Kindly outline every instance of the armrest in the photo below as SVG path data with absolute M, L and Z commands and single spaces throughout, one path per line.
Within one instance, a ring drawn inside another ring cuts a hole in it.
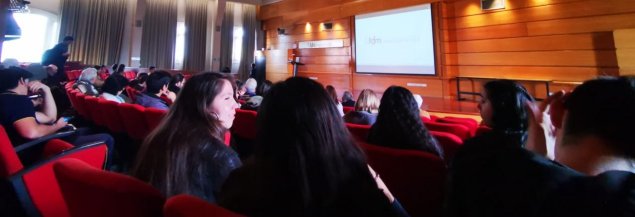
M 44 144 L 44 142 L 54 139 L 67 137 L 74 134 L 76 132 L 75 129 L 71 129 L 73 130 L 59 132 L 45 136 L 39 138 L 20 145 L 14 148 L 16 152 L 19 152 L 37 145 Z

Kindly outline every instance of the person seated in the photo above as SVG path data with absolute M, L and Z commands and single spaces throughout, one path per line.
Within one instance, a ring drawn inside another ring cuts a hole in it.
M 123 75 L 124 71 L 126 67 L 126 65 L 124 64 L 119 64 L 116 69 L 114 73 L 113 74 Z
M 342 99 L 341 101 L 343 106 L 350 107 L 354 107 L 357 101 L 353 100 L 353 96 L 350 91 L 344 91 L 343 96 L 342 94 Z
M 148 74 L 151 74 L 155 72 L 156 68 L 155 66 L 150 66 L 148 69 Z
M 421 120 L 418 107 L 413 95 L 408 89 L 397 86 L 390 86 L 384 93 L 380 101 L 379 112 L 375 124 L 371 127 L 368 137 L 368 142 L 372 144 L 387 147 L 402 149 L 419 150 L 427 152 L 439 157 L 443 159 L 443 151 L 440 147 L 437 141 L 430 133 Z
M 178 94 L 183 86 L 185 82 L 185 76 L 181 73 L 177 73 L 172 76 L 168 89 L 172 92 L 178 95 Z
M 355 110 L 348 113 L 344 116 L 344 121 L 348 123 L 358 124 L 363 125 L 373 125 L 376 120 L 380 102 L 374 91 L 368 89 L 364 89 L 360 94 L 357 101 L 355 105 Z
M 132 176 L 148 183 L 160 191 L 166 198 L 180 194 L 188 194 L 196 196 L 213 203 L 216 202 L 220 188 L 231 171 L 241 166 L 240 160 L 235 152 L 224 144 L 224 135 L 232 125 L 238 105 L 234 97 L 233 81 L 231 77 L 215 73 L 202 73 L 194 76 L 184 85 L 180 96 L 171 107 L 164 120 L 145 140 L 141 146 L 137 160 L 131 172 Z M 161 72 L 157 71 L 150 76 L 152 77 Z
M 120 75 L 112 75 L 107 78 L 102 88 L 102 93 L 99 97 L 106 100 L 113 101 L 119 103 L 125 103 L 126 101 L 123 96 L 122 93 L 125 89 L 125 88 L 128 84 L 128 80 L 124 77 Z
M 171 77 L 168 72 L 159 70 L 149 76 L 146 82 L 146 87 L 145 91 L 138 95 L 135 103 L 148 108 L 154 108 L 166 110 L 169 108 L 167 102 L 161 98 L 162 95 L 173 96 L 174 94 L 169 91 L 168 87 Z M 169 98 L 173 101 L 175 100 L 172 97 Z
M 144 91 L 146 87 L 146 82 L 148 78 L 148 73 L 141 73 L 137 75 L 136 79 L 133 80 L 129 82 L 129 86 L 133 88 L 138 91 Z
M 485 83 L 482 89 L 478 108 L 484 124 L 493 130 L 465 141 L 463 146 L 456 153 L 450 165 L 450 175 L 447 211 L 450 216 L 532 216 L 532 212 L 539 201 L 544 199 L 549 186 L 557 185 L 559 179 L 566 179 L 560 173 L 556 165 L 523 148 L 527 140 L 528 121 L 529 113 L 525 106 L 525 102 L 534 102 L 533 98 L 529 95 L 524 87 L 514 81 L 506 80 L 496 80 Z M 486 201 L 483 195 L 488 195 Z
M 243 95 L 241 95 L 240 99 L 245 101 L 249 100 L 250 97 L 255 96 L 256 96 L 257 81 L 253 78 L 249 78 L 244 82 L 245 92 Z
M 263 98 L 269 90 L 272 85 L 272 81 L 265 80 L 262 84 L 257 86 L 256 93 L 258 95 L 250 97 L 246 102 L 246 103 L 241 106 L 241 109 L 246 110 L 250 110 L 257 111 L 260 105 Z
M 235 80 L 236 90 L 236 98 L 239 99 L 245 93 L 246 89 L 244 86 L 244 83 L 239 80 Z M 245 103 L 240 101 L 242 100 L 239 100 L 239 103 Z
M 0 123 L 5 129 L 13 145 L 17 145 L 49 135 L 56 133 L 61 129 L 69 126 L 65 118 L 61 118 L 57 119 L 57 108 L 49 87 L 37 81 L 28 81 L 33 76 L 30 72 L 16 67 L 12 67 L 0 71 Z M 83 145 L 98 141 L 105 142 L 111 154 L 113 150 L 114 140 L 109 134 L 99 134 L 89 135 L 88 129 L 79 129 L 74 136 L 63 138 L 75 145 Z M 20 157 L 24 164 L 28 164 L 38 159 L 41 153 L 42 149 L 30 149 L 21 153 Z
M 220 205 L 233 211 L 248 216 L 407 216 L 382 181 L 367 164 L 363 153 L 349 134 L 331 98 L 326 92 L 321 84 L 307 78 L 294 77 L 274 85 L 264 99 L 259 112 L 257 128 L 258 134 L 257 143 L 253 157 L 246 161 L 242 167 L 232 172 L 223 186 L 218 200 Z
M 98 96 L 99 94 L 98 90 L 95 88 L 94 84 L 97 79 L 97 70 L 94 68 L 87 68 L 82 71 L 80 76 L 75 84 L 73 85 L 75 89 L 77 89 L 82 93 L 86 95 L 93 96 Z
M 420 116 L 425 118 L 429 120 L 431 119 L 431 115 L 424 109 L 421 107 L 425 106 L 423 104 L 423 98 L 418 94 L 413 94 L 413 96 L 416 101 L 420 112 Z
M 531 105 L 528 147 L 543 156 L 553 156 L 559 164 L 549 164 L 561 168 L 559 176 L 570 174 L 571 178 L 560 184 L 556 190 L 537 199 L 541 205 L 535 216 L 556 217 L 580 216 L 601 217 L 632 216 L 635 210 L 635 148 L 632 137 L 632 126 L 635 121 L 635 77 L 621 77 L 619 78 L 603 78 L 587 81 L 577 87 L 569 94 L 561 92 L 552 95 L 539 106 Z M 545 108 L 549 108 L 550 118 L 542 118 Z M 555 141 L 555 146 L 548 146 L 546 141 Z M 568 168 L 578 171 L 573 174 Z M 536 174 L 527 174 L 528 177 Z
M 327 85 L 325 88 L 326 92 L 330 95 L 333 101 L 333 102 L 338 110 L 341 117 L 345 116 L 344 115 L 343 108 L 342 104 L 339 101 L 337 93 L 334 87 L 330 85 Z

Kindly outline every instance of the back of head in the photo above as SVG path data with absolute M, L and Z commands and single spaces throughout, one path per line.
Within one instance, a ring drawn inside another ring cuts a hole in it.
M 183 87 L 181 94 L 170 108 L 166 116 L 159 125 L 145 140 L 139 151 L 137 162 L 132 171 L 134 176 L 152 184 L 166 195 L 173 195 L 181 193 L 188 193 L 200 196 L 200 192 L 191 192 L 196 186 L 189 185 L 197 180 L 191 180 L 191 175 L 206 165 L 200 165 L 200 162 L 191 160 L 201 158 L 200 154 L 207 149 L 223 148 L 222 139 L 226 130 L 218 119 L 212 115 L 208 108 L 212 103 L 214 99 L 222 90 L 225 81 L 233 82 L 230 78 L 217 73 L 201 73 L 192 77 Z M 154 72 L 151 76 L 158 74 Z
M 405 88 L 397 86 L 390 86 L 384 93 L 380 102 L 378 117 L 372 128 L 368 138 L 369 142 L 379 145 L 405 149 L 413 149 L 426 151 L 442 157 L 442 151 L 439 147 L 436 141 L 428 131 L 421 120 L 419 108 L 411 92 Z
M 113 95 L 117 95 L 118 92 L 123 90 L 128 84 L 129 83 L 127 79 L 120 75 L 116 74 L 108 77 L 105 81 L 102 87 L 102 91 L 105 93 L 108 93 Z
M 83 70 L 82 71 L 80 77 L 78 78 L 80 81 L 84 81 L 87 82 L 92 83 L 92 80 L 96 78 L 97 74 L 97 69 L 90 67 L 92 68 L 87 68 Z
M 268 92 L 272 85 L 272 82 L 268 80 L 266 80 L 259 85 L 258 86 L 256 90 L 256 95 L 260 96 L 264 96 Z
M 353 96 L 351 92 L 349 91 L 344 91 L 343 95 L 342 96 L 342 102 L 344 102 L 353 101 Z
M 380 102 L 374 91 L 373 91 L 369 89 L 364 89 L 360 94 L 357 101 L 355 105 L 355 111 L 364 111 L 372 113 L 377 113 L 378 110 L 380 105 Z
M 250 78 L 246 80 L 244 84 L 245 87 L 247 92 L 251 93 L 255 93 L 257 85 L 257 81 L 255 79 L 251 78 Z
M 487 82 L 484 86 L 486 97 L 490 104 L 492 109 L 492 115 L 491 120 L 487 120 L 489 126 L 495 130 L 508 133 L 521 135 L 521 139 L 520 144 L 523 144 L 526 137 L 526 133 L 528 126 L 528 114 L 525 108 L 525 102 L 529 101 L 534 102 L 533 97 L 531 97 L 523 86 L 513 81 L 507 80 L 496 80 Z
M 146 81 L 146 92 L 150 93 L 151 94 L 155 94 L 159 93 L 164 86 L 168 85 L 171 79 L 171 75 L 166 71 L 159 70 L 149 75 Z
M 23 69 L 16 67 L 11 67 L 0 70 L 0 92 L 5 92 L 9 90 L 13 89 L 17 87 L 20 80 L 21 79 L 27 79 L 32 78 L 33 74 Z
M 338 103 L 339 101 L 338 96 L 336 90 L 333 86 L 329 85 L 327 85 L 325 89 L 326 89 L 326 91 L 334 102 L 334 103 Z
M 626 158 L 635 159 L 635 147 L 633 144 L 633 125 L 635 122 L 635 78 L 631 77 L 621 77 L 619 78 L 604 78 L 587 81 L 577 87 L 565 101 L 565 108 L 567 112 L 566 122 L 564 124 L 564 134 L 563 145 L 574 144 L 577 139 L 587 136 L 595 136 L 605 141 L 616 154 Z
M 336 214 L 343 204 L 353 206 L 353 202 L 361 203 L 365 200 L 373 200 L 368 198 L 363 198 L 368 189 L 377 189 L 368 170 L 361 150 L 355 145 L 330 97 L 319 83 L 309 79 L 300 77 L 294 77 L 274 85 L 264 99 L 259 110 L 257 125 L 259 142 L 254 153 L 254 164 L 262 176 L 271 178 L 280 177 L 287 181 L 289 192 L 294 198 L 286 199 L 305 205 L 299 209 L 307 213 Z M 359 201 L 341 201 L 346 196 Z M 346 195 L 356 191 L 359 195 Z
M 71 36 L 65 36 L 63 40 L 65 42 L 70 42 L 74 41 L 74 38 Z
M 124 72 L 125 68 L 126 68 L 125 64 L 120 64 L 120 66 L 119 64 L 115 73 L 119 74 Z

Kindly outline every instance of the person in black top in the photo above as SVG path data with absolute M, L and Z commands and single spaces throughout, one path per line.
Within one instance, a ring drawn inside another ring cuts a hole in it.
M 341 102 L 343 106 L 350 107 L 354 107 L 356 102 L 353 98 L 353 97 L 350 91 L 344 91 Z
M 215 202 L 221 187 L 230 172 L 241 165 L 238 155 L 223 143 L 225 134 L 232 125 L 237 105 L 234 96 L 234 83 L 231 77 L 215 73 L 202 73 L 192 77 L 185 85 L 181 91 L 181 95 L 176 100 L 161 123 L 145 140 L 140 148 L 136 163 L 132 170 L 132 175 L 150 184 L 161 191 L 164 196 L 168 197 L 180 194 L 190 194 L 211 202 Z
M 62 118 L 57 119 L 57 110 L 49 87 L 37 81 L 28 81 L 32 74 L 29 72 L 17 67 L 0 70 L 0 122 L 6 130 L 13 145 L 19 145 L 29 141 L 35 139 L 52 134 L 65 127 L 69 124 Z M 88 135 L 87 129 L 81 129 L 77 131 L 77 136 L 66 138 L 75 145 L 81 145 L 96 141 L 100 141 L 105 142 L 108 146 L 109 152 L 113 153 L 114 138 L 107 134 L 98 134 Z M 24 156 L 20 156 L 24 164 L 37 160 L 38 156 L 40 150 L 32 150 L 24 152 Z
M 416 150 L 426 151 L 427 152 L 443 158 L 443 151 L 436 140 L 427 129 L 420 118 L 418 105 L 410 91 L 405 88 L 397 86 L 390 86 L 384 93 L 380 101 L 379 112 L 377 116 L 376 121 L 371 128 L 368 137 L 368 142 L 375 145 L 394 148 Z
M 176 94 L 178 94 L 183 86 L 185 82 L 185 77 L 182 73 L 179 73 L 172 75 L 171 80 L 169 84 L 168 89 L 172 92 Z
M 258 140 L 253 157 L 246 161 L 244 166 L 231 173 L 222 189 L 219 199 L 220 205 L 236 212 L 250 216 L 403 216 L 408 216 L 402 209 L 391 207 L 392 196 L 379 177 L 374 174 L 367 164 L 362 152 L 346 129 L 331 98 L 320 84 L 307 78 L 295 77 L 274 85 L 266 95 L 259 111 L 257 124 Z
M 58 83 L 67 81 L 65 66 L 67 60 L 70 54 L 69 51 L 69 46 L 74 40 L 74 38 L 70 36 L 66 36 L 61 43 L 57 44 L 54 48 L 46 51 L 41 65 L 47 65 L 52 64 L 56 66 L 58 70 L 53 76 L 49 77 L 49 83 Z
M 549 195 L 543 198 L 541 205 L 535 216 L 551 217 L 582 216 L 596 217 L 635 216 L 635 143 L 633 139 L 633 123 L 635 123 L 635 77 L 622 77 L 620 78 L 603 78 L 587 81 L 577 87 L 569 94 L 558 93 L 549 98 L 541 108 L 533 107 L 532 131 L 531 137 L 542 138 L 546 135 L 556 136 L 550 138 L 533 140 L 532 148 L 544 154 L 553 152 L 556 161 L 584 174 L 583 176 L 574 176 Z M 549 105 L 550 117 L 551 125 L 548 121 L 541 123 L 556 131 L 545 134 L 539 124 L 545 105 Z M 555 140 L 555 150 L 550 150 L 544 141 Z

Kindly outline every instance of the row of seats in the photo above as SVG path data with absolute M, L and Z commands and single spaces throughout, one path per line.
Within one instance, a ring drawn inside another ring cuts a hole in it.
M 180 195 L 172 197 L 166 200 L 159 191 L 146 183 L 126 175 L 104 171 L 93 168 L 84 162 L 72 159 L 68 159 L 55 164 L 53 168 L 63 194 L 68 205 L 68 209 L 71 216 L 114 217 L 152 217 L 156 216 L 175 217 L 200 217 L 205 216 L 228 217 L 235 217 L 242 216 L 228 210 L 195 197 L 186 195 Z
M 70 71 L 66 71 L 66 74 L 68 81 L 76 81 L 80 76 L 82 72 L 82 70 L 68 70 Z M 129 80 L 132 80 L 136 78 L 136 73 L 133 71 L 126 71 L 122 73 L 123 76 Z M 104 80 L 108 77 L 100 77 Z

